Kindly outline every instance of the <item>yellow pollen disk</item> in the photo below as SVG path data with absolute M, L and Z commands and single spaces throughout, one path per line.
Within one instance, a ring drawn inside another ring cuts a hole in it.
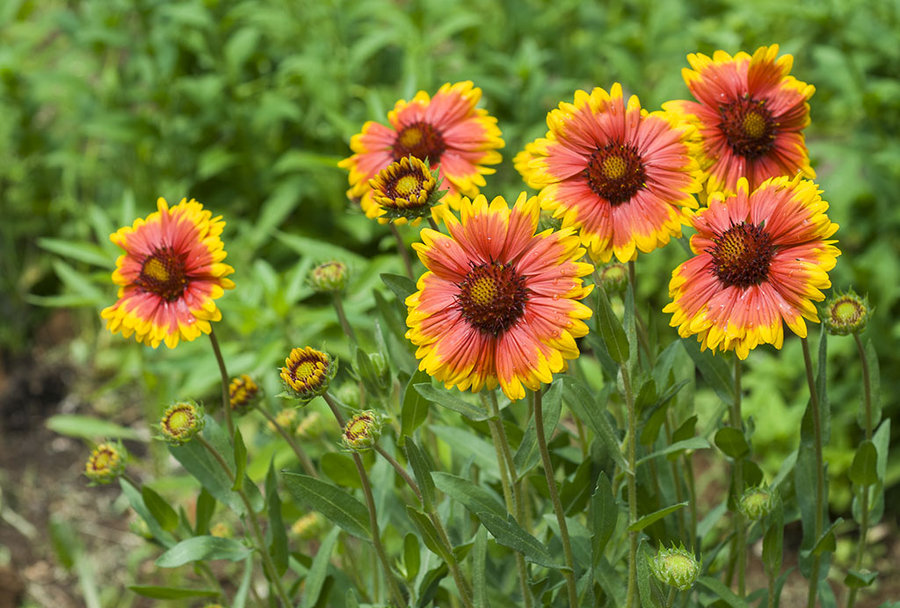
M 191 413 L 185 410 L 177 410 L 170 415 L 166 421 L 167 426 L 171 432 L 177 432 L 191 426 L 193 419 Z
M 495 300 L 497 293 L 497 285 L 495 280 L 490 277 L 479 277 L 471 288 L 470 295 L 472 302 L 478 306 L 486 306 Z
M 309 361 L 305 361 L 295 369 L 295 376 L 298 381 L 308 381 L 314 379 L 310 377 L 316 372 L 317 365 L 313 362 Z
M 414 147 L 422 141 L 422 133 L 420 129 L 412 127 L 411 128 L 407 128 L 399 135 L 399 143 L 406 148 Z
M 373 420 L 369 417 L 360 416 L 353 419 L 348 425 L 345 431 L 346 438 L 353 440 L 365 435 L 369 425 Z
M 165 282 L 169 280 L 170 276 L 164 264 L 157 257 L 152 257 L 143 265 L 142 273 L 160 282 Z
M 95 459 L 92 462 L 93 469 L 98 471 L 110 469 L 114 467 L 118 459 L 116 454 L 107 450 L 97 452 Z
M 730 266 L 741 262 L 746 252 L 746 243 L 742 234 L 736 233 L 729 233 L 725 235 L 725 239 L 718 244 L 718 253 L 723 262 Z
M 755 112 L 749 112 L 743 117 L 742 126 L 745 133 L 752 138 L 758 138 L 764 135 L 766 130 L 766 123 L 764 118 L 759 114 Z
M 625 175 L 627 168 L 627 164 L 625 160 L 619 156 L 613 155 L 606 158 L 603 162 L 602 169 L 604 174 L 608 179 L 613 180 L 619 179 Z
M 833 308 L 832 317 L 835 320 L 843 323 L 856 322 L 861 315 L 861 309 L 856 302 L 844 300 L 846 301 L 841 301 Z
M 404 197 L 408 198 L 418 193 L 420 189 L 420 180 L 414 175 L 405 175 L 396 181 L 395 188 L 397 193 Z

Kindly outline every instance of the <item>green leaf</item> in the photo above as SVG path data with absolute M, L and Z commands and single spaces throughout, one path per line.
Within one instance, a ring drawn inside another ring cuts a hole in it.
M 698 420 L 698 416 L 695 414 L 690 417 L 675 430 L 672 436 L 672 441 L 676 443 L 690 438 L 694 437 L 696 433 L 696 424 Z
M 184 599 L 196 597 L 215 597 L 219 595 L 219 591 L 212 589 L 198 589 L 145 585 L 130 585 L 127 589 L 141 596 L 156 599 L 172 600 L 179 599 Z
M 362 484 L 359 477 L 358 471 L 351 455 L 345 452 L 327 452 L 319 458 L 319 465 L 324 475 L 340 486 L 352 488 L 362 488 Z
M 659 604 L 653 595 L 651 585 L 651 573 L 648 558 L 649 552 L 646 543 L 642 541 L 637 557 L 637 579 L 641 608 L 659 608 Z
M 844 581 L 845 585 L 850 588 L 864 588 L 870 586 L 876 579 L 879 573 L 866 570 L 859 570 L 849 569 Z
M 145 503 L 139 490 L 125 479 L 120 477 L 119 482 L 121 488 L 129 503 L 134 510 L 144 521 L 147 525 L 153 537 L 165 547 L 172 547 L 175 543 L 175 538 L 169 533 L 162 529 L 157 520 L 150 512 Z
M 596 487 L 590 501 L 590 517 L 592 536 L 592 560 L 595 567 L 599 564 L 609 540 L 615 530 L 619 514 L 619 510 L 614 497 L 611 484 L 605 473 L 601 472 L 598 478 Z
M 564 376 L 562 379 L 566 404 L 579 419 L 588 426 L 606 448 L 608 453 L 614 460 L 617 466 L 624 471 L 628 472 L 629 468 L 625 460 L 614 429 L 605 414 L 607 401 L 612 388 L 612 384 L 605 386 L 598 399 L 580 382 L 569 376 Z
M 340 532 L 340 528 L 334 527 L 324 538 L 316 554 L 305 580 L 303 599 L 301 604 L 301 608 L 314 608 L 316 605 L 326 578 L 329 562 Z
M 681 342 L 684 348 L 705 380 L 725 404 L 731 405 L 734 401 L 734 387 L 731 369 L 724 357 L 716 357 L 710 350 L 702 351 L 697 341 L 693 339 L 682 339 Z
M 561 565 L 555 562 L 549 553 L 546 546 L 521 528 L 511 515 L 501 516 L 491 512 L 482 512 L 475 514 L 485 527 L 494 537 L 496 542 L 522 554 L 526 560 L 541 566 L 556 569 L 563 569 Z
M 420 383 L 414 385 L 414 389 L 423 397 L 429 401 L 446 408 L 461 414 L 472 420 L 477 421 L 485 420 L 489 417 L 489 413 L 480 407 L 463 400 L 445 389 L 436 388 L 430 383 Z
M 103 420 L 81 415 L 66 415 L 62 414 L 52 416 L 46 420 L 45 425 L 48 429 L 62 435 L 91 440 L 103 438 L 116 439 L 141 440 L 141 435 L 136 430 Z
M 822 553 L 833 553 L 836 548 L 836 539 L 834 531 L 839 524 L 843 522 L 843 518 L 839 517 L 825 529 L 818 539 L 813 547 L 810 551 L 810 555 L 818 555 Z
M 406 298 L 416 291 L 416 283 L 411 279 L 402 275 L 387 273 L 383 273 L 379 275 L 384 283 L 396 296 L 400 301 L 405 303 Z
M 628 341 L 624 329 L 612 309 L 604 289 L 600 287 L 596 291 L 598 295 L 598 304 L 596 320 L 599 332 L 603 338 L 610 356 L 617 364 L 622 364 L 628 361 L 629 355 Z
M 202 487 L 196 502 L 195 513 L 196 526 L 195 527 L 195 535 L 199 536 L 208 534 L 209 530 L 209 525 L 215 510 L 217 502 L 205 488 Z
M 246 468 L 247 460 L 247 450 L 245 445 L 239 428 L 235 428 L 233 448 L 233 456 L 236 466 L 235 477 L 235 481 L 231 489 L 235 491 L 239 490 L 242 484 Z
M 432 477 L 432 473 L 433 467 L 426 455 L 420 450 L 411 437 L 407 437 L 404 446 L 408 461 L 412 469 L 422 495 L 423 505 L 426 510 L 430 510 L 435 498 L 435 483 Z
M 306 181 L 306 177 L 295 175 L 286 178 L 274 187 L 268 197 L 262 204 L 259 215 L 252 224 L 252 230 L 247 237 L 250 248 L 254 250 L 271 238 L 274 233 L 280 239 L 282 233 L 275 233 L 278 227 L 294 210 L 301 200 Z M 307 252 L 316 250 L 309 248 Z
M 749 604 L 735 594 L 729 589 L 719 580 L 708 576 L 698 578 L 697 584 L 715 593 L 718 598 L 733 608 L 749 608 Z
M 371 539 L 369 524 L 368 512 L 364 504 L 348 493 L 333 485 L 318 479 L 297 473 L 282 472 L 287 487 L 292 496 L 299 502 L 323 514 L 325 518 L 333 522 L 352 535 L 364 539 Z
M 639 519 L 628 526 L 628 531 L 639 531 L 645 528 L 660 519 L 688 505 L 688 502 L 683 502 L 659 510 L 639 518 Z
M 521 480 L 540 460 L 535 423 L 533 416 L 527 427 L 520 444 L 514 456 L 514 462 L 517 478 Z M 546 440 L 551 438 L 558 422 L 561 411 L 561 401 L 563 389 L 562 381 L 557 380 L 551 386 L 543 397 L 543 418 Z
M 779 498 L 769 518 L 763 540 L 762 559 L 767 575 L 774 579 L 777 576 L 781 569 L 783 561 L 783 548 L 784 526 L 783 506 Z
M 252 552 L 249 548 L 237 540 L 212 536 L 196 536 L 180 542 L 159 556 L 154 563 L 157 567 L 170 568 L 178 567 L 194 561 L 219 560 L 239 561 L 244 559 Z
M 448 563 L 452 557 L 442 543 L 439 535 L 433 524 L 426 515 L 409 505 L 405 508 L 407 513 L 419 533 L 419 536 L 430 551 Z
M 471 512 L 476 515 L 482 512 L 490 512 L 502 517 L 506 516 L 506 508 L 489 491 L 464 478 L 441 472 L 433 472 L 431 475 L 437 488 L 462 504 Z
M 488 596 L 486 579 L 487 545 L 487 531 L 483 526 L 479 526 L 475 536 L 473 552 L 472 577 L 473 597 L 475 608 L 487 608 L 488 604 Z
M 693 450 L 706 449 L 710 447 L 709 441 L 701 437 L 694 437 L 673 443 L 660 450 L 655 451 L 643 457 L 636 462 L 637 467 L 645 462 L 657 457 L 680 453 L 689 450 Z
M 37 239 L 37 245 L 48 251 L 77 261 L 104 268 L 112 267 L 115 262 L 115 258 L 108 255 L 105 250 L 96 245 L 83 242 L 72 242 L 54 238 L 42 237 Z
M 461 428 L 436 425 L 429 425 L 432 432 L 440 439 L 448 444 L 460 457 L 465 458 L 471 457 L 484 474 L 490 476 L 494 479 L 499 479 L 499 470 L 496 457 L 496 453 L 493 446 L 483 439 Z
M 419 572 L 421 564 L 421 558 L 418 538 L 414 533 L 410 532 L 404 537 L 403 556 L 403 561 L 405 568 L 407 581 L 414 581 Z
M 875 346 L 871 340 L 866 340 L 864 351 L 869 373 L 868 373 L 870 385 L 871 411 L 872 427 L 877 427 L 882 417 L 879 362 Z M 865 407 L 860 407 L 857 414 L 860 427 L 865 429 Z
M 288 566 L 288 543 L 285 528 L 282 517 L 282 504 L 277 489 L 277 478 L 274 466 L 274 457 L 270 462 L 265 481 L 265 493 L 266 509 L 269 522 L 266 531 L 266 544 L 279 576 L 284 575 Z
M 877 450 L 873 442 L 869 440 L 864 440 L 856 450 L 849 473 L 850 480 L 855 484 L 861 486 L 866 486 L 873 485 L 879 480 L 878 476 L 877 465 L 878 455 Z
M 417 370 L 412 376 L 407 384 L 404 394 L 401 412 L 401 437 L 409 437 L 427 418 L 429 406 L 429 400 L 421 395 L 416 389 L 416 385 L 431 381 L 429 376 L 425 371 Z
M 232 490 L 233 481 L 222 468 L 219 462 L 204 446 L 201 442 L 195 440 L 179 446 L 168 445 L 168 450 L 183 467 L 211 494 L 220 502 L 226 505 L 240 516 L 245 515 L 245 506 L 239 495 Z M 207 417 L 203 433 L 215 450 L 222 456 L 233 475 L 233 463 L 227 463 L 232 457 L 232 449 L 220 428 L 211 417 Z
M 144 502 L 151 514 L 159 523 L 162 529 L 168 532 L 173 532 L 178 524 L 178 516 L 176 512 L 164 498 L 147 485 L 141 487 L 141 495 Z
M 716 433 L 714 441 L 717 447 L 726 455 L 736 460 L 740 459 L 750 453 L 750 447 L 741 431 L 732 427 L 723 427 Z

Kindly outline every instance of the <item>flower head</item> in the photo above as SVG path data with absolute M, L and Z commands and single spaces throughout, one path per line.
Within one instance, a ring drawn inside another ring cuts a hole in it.
M 862 332 L 866 327 L 871 309 L 867 299 L 858 295 L 851 289 L 846 293 L 835 294 L 826 302 L 825 307 L 824 323 L 828 331 L 833 335 L 848 335 Z
M 267 422 L 267 427 L 273 432 L 278 432 L 279 427 L 291 434 L 295 432 L 298 426 L 299 420 L 297 409 L 290 407 L 281 409 L 275 416 L 273 421 Z
M 438 190 L 439 183 L 438 170 L 431 171 L 424 161 L 410 155 L 393 163 L 384 169 L 369 181 L 375 202 L 379 205 L 378 216 L 391 220 L 404 219 L 416 224 L 422 217 L 426 217 L 447 191 Z
M 363 210 L 369 218 L 381 217 L 383 213 L 369 180 L 396 161 L 412 156 L 439 170 L 439 177 L 449 189 L 449 197 L 474 196 L 485 183 L 484 175 L 493 173 L 494 169 L 485 166 L 499 163 L 501 158 L 497 150 L 504 145 L 495 119 L 476 106 L 481 96 L 481 90 L 468 81 L 442 86 L 433 97 L 420 90 L 411 101 L 399 100 L 388 116 L 389 127 L 370 121 L 363 126 L 362 132 L 351 138 L 352 156 L 338 164 L 349 171 L 350 188 L 347 193 L 350 198 L 359 199 Z
M 734 350 L 742 360 L 759 344 L 768 343 L 780 349 L 783 342 L 783 320 L 795 334 L 805 338 L 807 332 L 804 318 L 818 323 L 816 308 L 811 302 L 824 300 L 821 290 L 830 286 L 828 275 L 840 253 L 830 238 L 838 228 L 826 215 L 828 204 L 822 200 L 817 186 L 811 181 L 781 177 L 768 180 L 751 193 L 746 179 L 738 180 L 736 194 L 713 193 L 708 206 L 691 220 L 698 233 L 691 238 L 691 249 L 697 255 L 675 268 L 668 291 L 673 300 L 663 310 L 674 314 L 669 324 L 678 327 L 682 338 L 696 333 L 703 349 Z
M 229 386 L 230 405 L 233 411 L 240 413 L 244 413 L 251 409 L 256 402 L 260 397 L 260 391 L 259 387 L 250 376 L 245 373 L 240 376 L 232 379 Z
M 815 173 L 811 167 L 802 131 L 809 123 L 809 101 L 816 88 L 789 76 L 793 60 L 790 54 L 778 58 L 778 45 L 758 48 L 752 56 L 742 51 L 733 57 L 723 51 L 716 51 L 712 58 L 702 54 L 690 54 L 687 59 L 693 69 L 684 68 L 682 72 L 688 87 L 697 101 L 673 101 L 663 105 L 665 109 L 683 115 L 698 128 L 702 140 L 701 163 L 708 192 L 723 190 L 733 192 L 740 177 L 746 177 L 752 191 L 770 177 L 800 175 L 814 179 Z
M 340 292 L 345 288 L 349 275 L 348 267 L 343 262 L 337 261 L 331 261 L 319 265 L 312 270 L 309 278 L 312 286 L 317 292 L 329 293 Z
M 382 420 L 381 416 L 370 410 L 366 410 L 356 414 L 348 421 L 344 427 L 341 438 L 341 442 L 347 450 L 356 451 L 362 451 L 370 449 L 374 446 L 381 434 Z
M 310 347 L 304 348 L 294 348 L 285 360 L 285 366 L 281 368 L 280 376 L 288 394 L 299 400 L 306 402 L 326 391 L 331 380 L 336 372 L 336 367 L 333 363 L 331 357 L 325 353 L 316 350 Z
M 628 283 L 629 279 L 629 272 L 627 266 L 618 262 L 605 265 L 599 272 L 600 281 L 605 289 L 610 292 L 623 292 Z
M 112 280 L 119 286 L 118 301 L 101 312 L 101 317 L 107 320 L 107 328 L 114 333 L 121 332 L 126 338 L 134 334 L 137 341 L 156 347 L 162 342 L 173 349 L 180 339 L 190 341 L 211 330 L 210 322 L 221 320 L 221 314 L 214 301 L 235 285 L 227 276 L 233 272 L 233 268 L 221 262 L 227 257 L 220 236 L 225 223 L 220 216 L 215 217 L 197 201 L 184 199 L 171 209 L 163 198 L 158 198 L 157 210 L 145 219 L 137 219 L 131 227 L 122 227 L 109 238 L 126 252 L 118 258 Z
M 594 260 L 609 261 L 614 254 L 622 262 L 634 259 L 637 250 L 649 252 L 669 242 L 671 236 L 681 236 L 681 225 L 688 223 L 690 209 L 698 206 L 693 194 L 699 191 L 699 169 L 694 156 L 694 127 L 679 122 L 675 116 L 662 112 L 646 113 L 635 95 L 624 101 L 621 85 L 617 83 L 608 91 L 596 87 L 591 93 L 576 91 L 573 103 L 562 103 L 546 117 L 549 129 L 545 137 L 532 142 L 516 157 L 515 164 L 529 186 L 539 189 L 540 204 L 562 219 L 564 228 L 575 227 Z
M 202 407 L 193 401 L 184 401 L 172 405 L 166 410 L 159 423 L 159 429 L 164 440 L 170 444 L 177 446 L 188 442 L 203 429 L 205 422 L 205 415 Z
M 85 467 L 85 474 L 94 484 L 108 484 L 124 473 L 127 457 L 127 453 L 120 442 L 106 442 L 98 445 L 93 449 Z
M 591 310 L 580 302 L 593 288 L 583 286 L 581 277 L 591 273 L 593 266 L 578 261 L 585 253 L 572 229 L 534 233 L 539 217 L 538 199 L 521 194 L 512 210 L 501 196 L 488 203 L 484 196 L 460 201 L 460 220 L 447 210 L 444 217 L 450 236 L 428 229 L 421 231 L 422 242 L 413 245 L 428 271 L 417 282 L 418 291 L 408 297 L 407 338 L 418 347 L 419 368 L 450 386 L 477 391 L 483 387 L 494 388 L 499 384 L 510 399 L 522 399 L 525 387 L 537 390 L 542 382 L 551 382 L 553 373 L 562 371 L 579 354 L 575 339 L 588 333 L 587 325 L 581 320 L 591 317 Z
M 760 486 L 747 488 L 739 501 L 739 508 L 741 513 L 752 520 L 759 520 L 765 517 L 774 508 L 776 500 L 776 495 L 774 491 L 766 487 Z
M 655 577 L 662 582 L 683 591 L 690 589 L 701 573 L 701 565 L 694 555 L 682 546 L 668 549 L 660 549 L 654 557 L 650 559 L 650 568 Z

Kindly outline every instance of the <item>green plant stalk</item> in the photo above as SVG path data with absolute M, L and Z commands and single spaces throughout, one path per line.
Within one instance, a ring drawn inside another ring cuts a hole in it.
M 285 430 L 269 412 L 258 403 L 253 405 L 273 426 L 291 447 L 302 466 L 308 475 L 317 478 L 318 474 L 308 455 L 303 450 L 296 442 L 292 436 Z
M 693 469 L 693 465 L 690 454 L 683 454 L 685 474 L 686 472 L 690 514 L 690 527 L 691 549 L 696 555 L 698 544 L 697 533 L 698 519 L 696 485 Z
M 865 438 L 870 441 L 873 433 L 873 424 L 871 406 L 871 391 L 868 362 L 865 354 L 865 350 L 858 333 L 853 333 L 862 367 L 864 394 L 864 404 Z M 861 489 L 860 503 L 861 517 L 858 544 L 854 566 L 857 571 L 861 569 L 864 554 L 866 547 L 869 523 L 869 488 L 866 486 Z M 849 590 L 846 604 L 847 608 L 853 608 L 858 594 L 858 588 L 854 587 Z
M 421 491 L 417 483 L 401 465 L 382 446 L 375 444 L 374 449 L 379 454 L 390 464 L 406 483 L 426 510 L 430 520 L 434 525 L 449 556 L 447 563 L 461 596 L 464 605 L 468 608 L 474 608 L 470 586 L 463 576 L 453 552 L 453 547 L 448 534 L 433 504 L 424 504 Z
M 332 300 L 334 308 L 340 324 L 344 332 L 347 336 L 354 344 L 358 344 L 357 337 L 345 314 L 341 298 L 339 292 L 332 293 Z
M 626 458 L 629 469 L 626 473 L 629 514 L 629 526 L 637 520 L 636 452 L 637 432 L 636 411 L 631 383 L 627 365 L 623 363 L 620 367 L 622 377 L 626 403 L 628 428 Z M 628 578 L 625 608 L 633 608 L 636 597 L 637 577 L 636 569 L 638 538 L 638 531 L 629 530 L 629 547 Z
M 674 606 L 674 602 L 676 598 L 677 593 L 677 589 L 674 587 L 670 587 L 667 595 L 666 604 L 666 608 L 671 608 Z
M 553 469 L 546 440 L 543 421 L 542 398 L 540 390 L 534 392 L 534 417 L 536 434 L 548 488 L 560 530 L 560 535 L 564 551 L 565 559 L 568 570 L 562 570 L 565 578 L 570 606 L 578 606 L 577 593 L 575 582 L 575 565 L 564 511 L 559 496 Z
M 508 513 L 515 514 L 517 520 L 520 525 L 525 524 L 519 519 L 524 506 L 521 502 L 521 497 L 517 491 L 518 486 L 509 480 L 515 477 L 515 470 L 508 442 L 499 412 L 496 395 L 493 391 L 489 391 L 489 398 L 485 398 L 481 392 L 482 400 L 487 403 L 491 416 L 487 418 L 500 474 L 505 503 Z M 515 556 L 521 591 L 524 600 L 525 608 L 532 608 L 533 600 L 528 584 L 528 572 L 524 557 L 520 552 L 516 551 Z M 516 488 L 515 494 L 512 488 Z
M 735 491 L 735 503 L 736 509 L 734 515 L 735 548 L 738 580 L 738 596 L 743 598 L 746 592 L 745 583 L 747 554 L 746 527 L 744 517 L 739 508 L 739 502 L 744 490 L 743 465 L 741 460 L 734 463 L 733 475 Z M 735 392 L 733 406 L 731 410 L 731 425 L 743 434 L 743 425 L 741 409 L 742 395 L 741 378 L 742 372 L 741 359 L 734 355 L 734 388 Z
M 410 256 L 403 239 L 393 222 L 389 222 L 389 226 L 397 244 L 397 248 L 403 262 L 406 273 L 410 279 L 415 280 L 415 277 Z
M 824 523 L 824 487 L 825 483 L 822 440 L 822 434 L 818 395 L 816 389 L 810 353 L 807 338 L 803 337 L 801 340 L 813 417 L 814 448 L 816 475 L 815 502 L 814 542 L 819 539 L 823 531 Z M 809 582 L 807 608 L 815 608 L 821 558 L 821 554 L 813 555 L 813 562 Z
M 243 489 L 236 490 L 246 509 L 256 543 L 256 547 L 260 554 L 265 572 L 275 589 L 281 603 L 285 608 L 289 608 L 293 605 L 282 584 L 281 579 L 267 550 L 257 515 Z M 235 481 L 234 475 L 221 454 L 200 434 L 194 436 L 216 460 L 231 482 Z
M 368 512 L 373 544 L 377 556 L 381 564 L 387 583 L 389 591 L 396 606 L 404 606 L 405 602 L 398 584 L 395 579 L 387 556 L 381 541 L 374 499 L 368 477 L 359 454 L 354 452 L 352 456 L 359 475 Z M 342 432 L 346 423 L 337 405 L 326 391 L 322 396 L 330 408 Z
M 670 460 L 670 466 L 675 487 L 676 496 L 676 500 L 679 504 L 684 501 L 684 492 L 681 481 L 681 476 L 679 473 L 678 460 Z M 686 535 L 686 520 L 688 516 L 682 509 L 678 515 L 677 522 L 679 535 L 683 540 Z M 670 411 L 667 410 L 664 425 L 668 445 L 672 444 L 672 432 L 671 423 L 669 415 Z
M 226 367 L 214 330 L 211 328 L 209 335 L 210 340 L 217 362 L 221 376 L 222 388 L 222 405 L 225 419 L 229 434 L 229 443 L 234 439 L 234 426 L 232 416 L 229 389 L 230 379 Z
M 775 608 L 775 576 L 767 574 L 767 608 Z

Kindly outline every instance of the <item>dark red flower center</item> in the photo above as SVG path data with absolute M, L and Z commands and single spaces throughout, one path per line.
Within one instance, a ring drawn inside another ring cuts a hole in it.
M 714 274 L 727 286 L 744 288 L 760 284 L 767 279 L 770 263 L 777 249 L 772 243 L 771 237 L 762 224 L 756 225 L 743 221 L 739 224 L 734 224 L 719 237 L 714 238 L 714 245 L 708 252 L 712 257 Z
M 591 155 L 587 168 L 582 172 L 593 192 L 615 206 L 628 201 L 643 187 L 646 176 L 645 170 L 642 160 L 635 147 L 619 143 L 612 143 L 594 151 Z
M 446 144 L 441 133 L 432 125 L 423 121 L 419 121 L 403 127 L 398 133 L 392 148 L 394 162 L 411 155 L 423 161 L 427 160 L 432 165 L 438 163 L 446 148 Z
M 525 285 L 525 278 L 516 272 L 512 264 L 490 263 L 474 265 L 458 285 L 459 291 L 456 300 L 463 317 L 469 324 L 484 334 L 497 337 L 507 331 L 522 317 L 530 291 Z
M 143 262 L 139 277 L 135 280 L 135 284 L 144 290 L 153 293 L 166 300 L 171 302 L 181 297 L 188 283 L 186 273 L 184 256 L 176 252 L 170 247 L 163 247 L 158 249 Z
M 751 159 L 759 158 L 769 152 L 774 145 L 777 124 L 771 113 L 766 107 L 766 100 L 756 100 L 748 96 L 726 105 L 719 106 L 721 121 L 718 125 L 735 154 Z

